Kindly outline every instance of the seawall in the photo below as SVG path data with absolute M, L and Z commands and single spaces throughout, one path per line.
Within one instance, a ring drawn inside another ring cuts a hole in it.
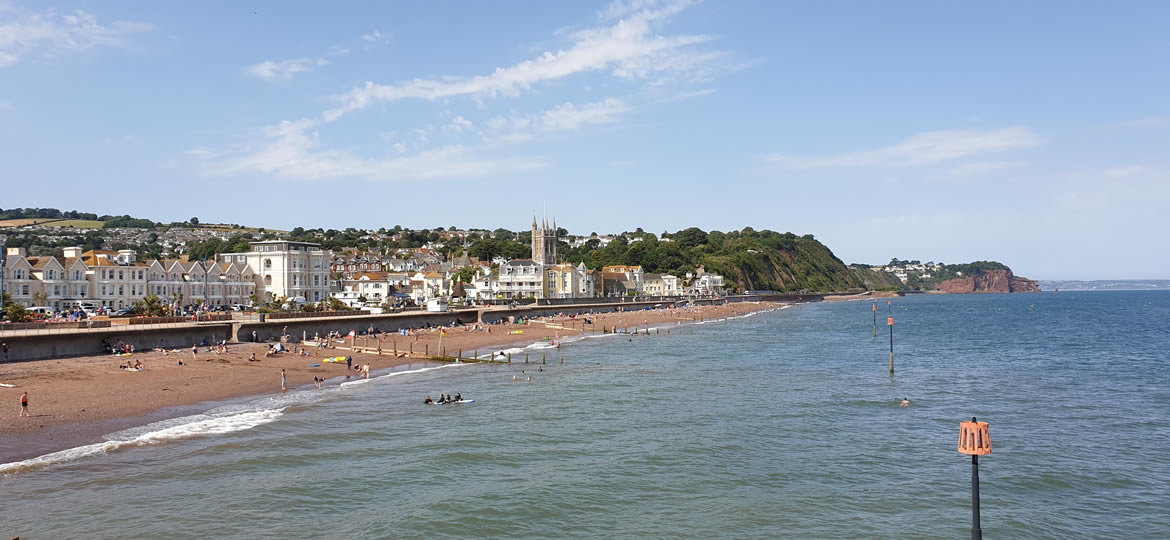
M 355 329 L 360 334 L 372 327 L 381 332 L 394 332 L 401 329 L 446 325 L 457 322 L 496 324 L 512 318 L 546 317 L 559 314 L 570 315 L 640 310 L 671 303 L 660 301 L 564 305 L 533 305 L 510 308 L 480 308 L 443 312 L 412 312 L 342 317 L 283 319 L 273 321 L 241 320 L 207 323 L 177 324 L 144 328 L 125 326 L 96 329 L 81 329 L 48 334 L 2 335 L 0 339 L 9 345 L 11 362 L 101 354 L 105 351 L 105 343 L 113 344 L 120 340 L 141 350 L 158 347 L 173 348 L 188 348 L 193 344 L 205 341 L 210 344 L 223 340 L 251 343 L 253 331 L 256 340 L 261 342 L 279 339 L 286 332 L 291 342 L 299 342 L 303 337 L 322 336 L 334 331 L 344 335 Z M 721 304 L 731 299 L 719 298 L 693 301 L 700 305 Z M 758 297 L 740 297 L 733 301 L 756 301 L 767 299 Z

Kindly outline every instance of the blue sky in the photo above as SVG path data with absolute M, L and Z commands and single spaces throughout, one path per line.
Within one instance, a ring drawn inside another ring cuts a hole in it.
M 950 262 L 999 259 L 1024 276 L 1043 279 L 1170 278 L 1170 99 L 1170 4 L 1163 2 L 688 2 L 633 0 L 614 2 L 295 3 L 0 2 L 0 207 L 43 206 L 172 220 L 196 216 L 203 220 L 275 227 L 523 227 L 544 208 L 572 233 L 753 227 L 815 235 L 846 262 L 882 263 L 893 257 Z

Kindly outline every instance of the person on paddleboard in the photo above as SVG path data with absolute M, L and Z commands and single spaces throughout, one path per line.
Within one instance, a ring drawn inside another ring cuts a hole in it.
M 427 395 L 426 400 L 425 398 L 424 404 L 434 404 L 434 402 L 431 397 L 432 396 Z

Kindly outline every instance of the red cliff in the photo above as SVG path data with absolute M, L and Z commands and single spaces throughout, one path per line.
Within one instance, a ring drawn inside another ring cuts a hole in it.
M 1037 281 L 1015 276 L 1009 270 L 992 270 L 988 271 L 982 271 L 975 275 L 962 278 L 948 280 L 939 284 L 936 290 L 945 293 L 1002 293 L 1035 292 L 1040 290 Z

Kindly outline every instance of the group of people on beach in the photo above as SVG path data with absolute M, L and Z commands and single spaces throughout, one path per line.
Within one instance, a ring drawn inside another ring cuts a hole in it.
M 451 404 L 463 401 L 461 393 L 456 393 L 453 398 L 451 395 L 440 394 L 438 401 L 433 400 L 429 394 L 424 401 L 424 404 Z

